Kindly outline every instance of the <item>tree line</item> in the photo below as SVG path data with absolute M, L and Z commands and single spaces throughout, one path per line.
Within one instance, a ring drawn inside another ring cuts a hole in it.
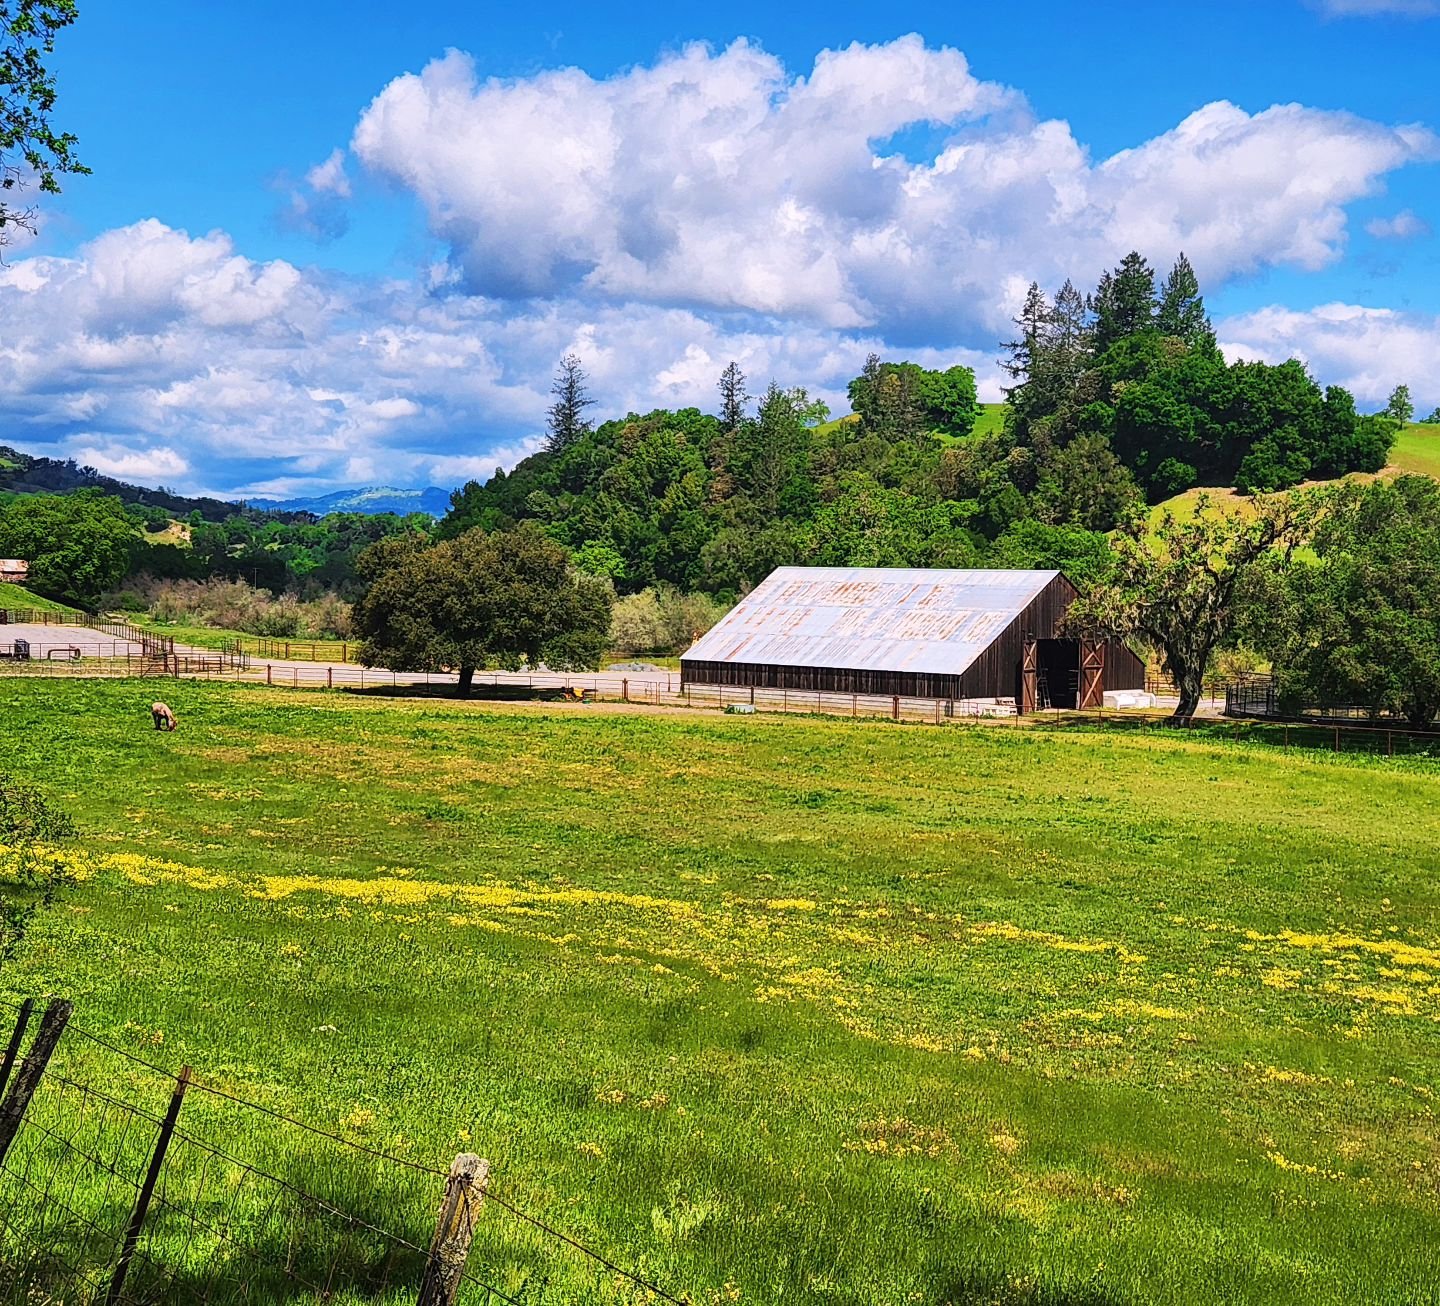
M 445 538 L 530 521 L 572 551 L 581 569 L 610 578 L 623 595 L 659 585 L 733 600 L 778 565 L 1058 566 L 1083 583 L 1109 553 L 1105 538 L 1154 503 L 1198 485 L 1231 486 L 1254 494 L 1384 466 L 1402 419 L 1396 411 L 1363 415 L 1342 386 L 1320 387 L 1300 363 L 1224 362 L 1193 271 L 1183 254 L 1161 282 L 1142 255 L 1131 253 L 1086 295 L 1067 281 L 1052 298 L 1032 284 L 1003 361 L 1010 383 L 999 428 L 977 433 L 976 379 L 969 368 L 931 369 L 872 356 L 847 388 L 852 414 L 837 421 L 804 389 L 770 385 L 755 399 L 739 366 L 730 362 L 718 379 L 718 412 L 657 410 L 594 423 L 582 360 L 568 355 L 557 374 L 544 447 L 511 470 L 460 488 L 438 530 Z
M 1201 696 L 1203 679 L 1220 650 L 1246 648 L 1272 664 L 1281 710 L 1296 715 L 1305 706 L 1348 706 L 1402 717 L 1416 729 L 1430 729 L 1440 714 L 1440 484 L 1426 476 L 1401 476 L 1394 479 L 1344 483 L 1224 505 L 1203 499 L 1189 516 L 1168 510 L 1146 529 L 1134 526 L 1116 536 L 1112 566 L 1068 614 L 1073 632 L 1136 640 L 1152 648 L 1179 691 L 1178 718 L 1193 716 Z

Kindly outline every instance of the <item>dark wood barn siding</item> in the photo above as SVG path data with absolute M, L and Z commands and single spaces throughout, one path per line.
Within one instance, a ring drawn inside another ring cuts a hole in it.
M 963 688 L 958 697 L 975 698 L 1012 698 L 1016 695 L 1017 675 L 1026 639 L 1032 637 L 1038 640 L 1059 638 L 1059 624 L 1077 597 L 1077 591 L 1064 575 L 1055 577 L 1002 633 L 984 650 L 959 678 Z
M 1056 576 L 962 674 L 955 675 L 848 668 L 821 668 L 775 664 L 681 660 L 682 681 L 686 683 L 928 698 L 1014 698 L 1018 672 L 1025 638 L 1058 639 L 1058 626 L 1078 594 L 1066 577 Z M 1144 688 L 1144 665 L 1125 645 L 1114 640 L 1106 646 L 1105 689 Z

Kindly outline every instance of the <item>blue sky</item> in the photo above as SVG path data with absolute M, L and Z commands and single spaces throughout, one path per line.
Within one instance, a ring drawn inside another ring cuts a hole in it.
M 930 363 L 968 362 L 995 395 L 995 344 L 1027 281 L 1092 280 L 1134 244 L 1163 266 L 1183 247 L 1199 267 L 1223 345 L 1235 356 L 1304 357 L 1320 380 L 1350 384 L 1368 405 L 1405 380 L 1427 410 L 1440 400 L 1440 4 L 1424 0 L 1253 0 L 1250 4 L 732 5 L 695 12 L 676 6 L 304 3 L 81 3 L 81 21 L 61 37 L 59 118 L 94 171 L 42 206 L 39 237 L 8 251 L 0 298 L 9 326 L 0 354 L 0 441 L 79 457 L 113 473 L 199 491 L 288 494 L 358 483 L 451 484 L 522 457 L 539 429 L 554 360 L 576 349 L 606 410 L 712 402 L 715 374 L 736 356 L 756 383 L 804 384 L 837 405 L 869 348 Z

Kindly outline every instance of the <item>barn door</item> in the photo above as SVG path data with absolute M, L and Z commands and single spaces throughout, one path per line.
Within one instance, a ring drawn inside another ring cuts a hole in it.
M 1021 694 L 1018 706 L 1020 714 L 1034 713 L 1037 706 L 1038 657 L 1036 640 L 1027 634 L 1022 649 L 1021 680 Z
M 1080 710 L 1103 707 L 1104 697 L 1105 643 L 1097 640 L 1080 640 L 1080 659 L 1079 692 L 1077 706 Z

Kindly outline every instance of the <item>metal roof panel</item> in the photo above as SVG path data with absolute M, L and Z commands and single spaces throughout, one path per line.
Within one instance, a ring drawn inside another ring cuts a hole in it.
M 684 655 L 684 660 L 946 674 L 962 673 L 1060 573 L 1050 570 L 782 567 L 775 570 Z

